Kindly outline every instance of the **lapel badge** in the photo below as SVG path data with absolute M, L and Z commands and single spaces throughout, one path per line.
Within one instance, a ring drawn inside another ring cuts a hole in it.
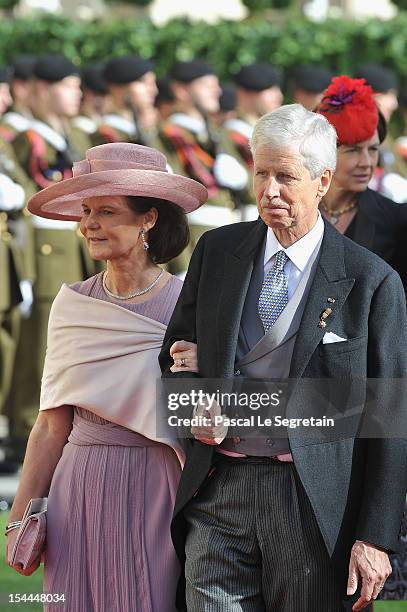
M 321 314 L 318 326 L 319 327 L 323 330 L 326 326 L 327 325 L 326 320 L 331 314 L 332 313 L 332 309 L 330 308 L 326 308 Z
M 328 302 L 333 304 L 334 303 L 336 302 L 335 298 L 329 297 L 327 299 Z

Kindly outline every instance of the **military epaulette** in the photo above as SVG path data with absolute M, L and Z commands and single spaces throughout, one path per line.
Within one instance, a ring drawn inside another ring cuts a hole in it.
M 26 135 L 30 145 L 29 163 L 29 175 L 39 187 L 43 188 L 65 179 L 72 177 L 72 170 L 69 168 L 64 168 L 62 171 L 50 168 L 47 159 L 46 141 L 35 130 L 27 130 Z M 45 175 L 49 174 L 49 178 Z
M 187 131 L 173 124 L 168 124 L 163 127 L 163 134 L 172 144 L 179 159 L 187 174 L 200 182 L 206 187 L 210 198 L 215 196 L 219 190 L 216 180 L 211 172 L 215 161 L 192 137 L 188 137 L 189 135 Z

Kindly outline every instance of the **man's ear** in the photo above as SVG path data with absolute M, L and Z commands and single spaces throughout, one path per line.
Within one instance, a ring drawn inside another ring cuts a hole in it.
M 320 199 L 326 194 L 329 189 L 332 180 L 333 174 L 333 173 L 332 169 L 325 169 L 320 178 L 319 177 L 319 182 L 318 186 L 317 195 Z

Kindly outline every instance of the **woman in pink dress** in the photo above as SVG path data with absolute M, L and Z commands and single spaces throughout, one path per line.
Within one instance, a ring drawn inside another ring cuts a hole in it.
M 29 499 L 48 496 L 47 541 L 45 554 L 44 593 L 64 595 L 64 604 L 46 604 L 45 609 L 78 612 L 172 612 L 175 608 L 175 592 L 179 568 L 170 538 L 171 515 L 183 458 L 183 448 L 170 427 L 157 429 L 156 383 L 160 375 L 157 358 L 167 325 L 181 289 L 181 281 L 157 266 L 177 256 L 188 243 L 188 227 L 185 213 L 197 209 L 207 198 L 206 188 L 189 179 L 166 172 L 166 158 L 155 149 L 126 143 L 101 145 L 88 150 L 86 160 L 74 164 L 74 177 L 44 189 L 29 201 L 30 212 L 47 218 L 78 220 L 92 258 L 107 261 L 106 271 L 72 286 L 63 285 L 54 302 L 50 316 L 39 415 L 30 435 L 19 488 L 10 515 L 10 522 L 20 521 Z M 173 347 L 174 367 L 196 372 L 196 346 L 186 342 Z M 19 526 L 8 533 L 8 548 L 10 552 Z M 40 564 L 40 560 L 21 574 L 30 575 Z

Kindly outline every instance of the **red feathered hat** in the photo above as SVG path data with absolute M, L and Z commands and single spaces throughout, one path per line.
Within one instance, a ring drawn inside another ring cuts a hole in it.
M 337 132 L 339 144 L 345 144 L 350 145 L 370 139 L 377 128 L 379 119 L 377 107 L 374 100 L 372 88 L 366 84 L 365 79 L 356 79 L 343 75 L 333 78 L 331 83 L 325 91 L 321 102 L 315 111 L 324 115 L 335 128 Z

